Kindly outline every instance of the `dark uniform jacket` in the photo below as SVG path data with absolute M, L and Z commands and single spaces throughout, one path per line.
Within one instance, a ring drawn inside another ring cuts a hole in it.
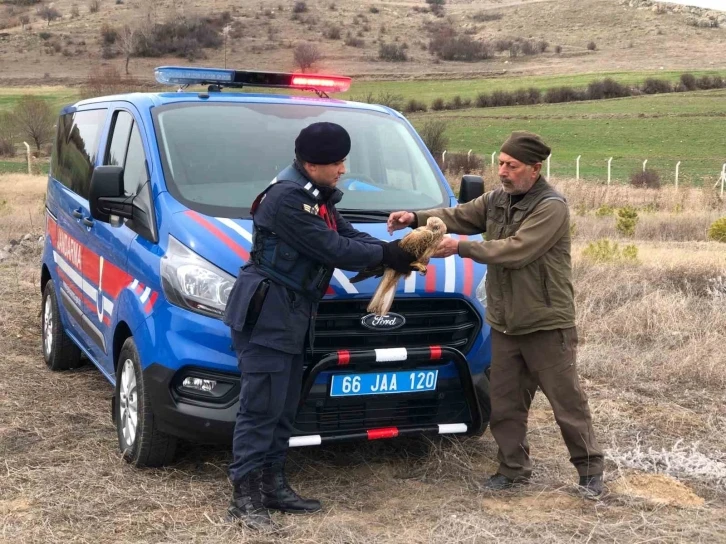
M 569 224 L 569 210 L 564 198 L 541 175 L 531 189 L 516 204 L 502 188 L 486 193 L 473 201 L 451 208 L 416 212 L 417 224 L 424 224 L 430 215 L 440 217 L 446 224 L 448 232 L 462 234 L 486 233 L 486 242 L 466 241 L 459 243 L 459 255 L 488 265 L 486 283 L 487 322 L 495 329 L 506 334 L 525 334 L 541 330 L 561 329 L 575 326 L 574 292 L 572 284 L 571 257 L 571 240 Z
M 254 214 L 254 226 L 273 233 L 301 254 L 333 268 L 356 271 L 378 264 L 382 259 L 384 242 L 354 228 L 334 207 L 344 195 L 336 188 L 319 187 L 312 183 L 301 168 L 294 165 L 280 173 L 259 204 Z M 250 337 L 250 342 L 288 353 L 297 354 L 303 350 L 311 319 L 317 308 L 317 301 L 307 298 L 280 284 L 270 280 L 270 286 Z M 224 322 L 233 329 L 241 331 L 245 324 L 251 299 L 266 275 L 251 262 L 242 267 L 228 299 Z M 323 203 L 329 217 L 327 221 L 320 214 Z M 292 179 L 296 183 L 284 183 Z

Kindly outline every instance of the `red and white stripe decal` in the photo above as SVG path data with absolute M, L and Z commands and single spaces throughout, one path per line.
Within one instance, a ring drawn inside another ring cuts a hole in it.
M 376 357 L 376 362 L 382 362 L 403 361 L 407 359 L 407 348 L 385 348 L 383 349 L 375 349 Z
M 455 434 L 464 433 L 467 431 L 468 427 L 466 423 L 457 423 L 453 424 L 438 424 L 439 430 L 439 434 Z
M 393 438 L 397 437 L 399 433 L 398 428 L 394 427 L 387 428 L 382 428 L 370 430 L 367 430 L 368 440 L 373 440 L 382 439 Z
M 473 270 L 474 266 L 472 260 L 467 258 L 462 259 L 463 263 L 464 271 L 464 281 L 463 286 L 462 293 L 467 296 L 471 296 L 473 288 Z M 460 240 L 465 241 L 469 240 L 467 235 L 460 236 Z
M 249 260 L 249 252 L 243 247 L 231 238 L 210 221 L 197 212 L 190 210 L 183 212 L 200 225 L 209 231 L 230 249 L 245 261 Z
M 309 435 L 305 436 L 301 436 L 291 437 L 289 440 L 289 447 L 299 447 L 320 445 L 322 443 L 322 439 L 321 435 Z

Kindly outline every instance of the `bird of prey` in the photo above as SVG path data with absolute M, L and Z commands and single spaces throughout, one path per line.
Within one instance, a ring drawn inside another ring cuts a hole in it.
M 430 217 L 425 226 L 418 227 L 402 238 L 399 244 L 401 248 L 414 255 L 417 259 L 410 265 L 413 269 L 418 270 L 422 275 L 426 274 L 428 262 L 446 233 L 446 227 L 442 220 L 436 217 Z M 350 280 L 354 283 L 373 276 L 383 276 L 377 288 L 367 309 L 376 315 L 383 316 L 387 315 L 392 305 L 398 280 L 405 275 L 392 269 L 380 266 L 373 268 L 367 269 L 360 272 Z

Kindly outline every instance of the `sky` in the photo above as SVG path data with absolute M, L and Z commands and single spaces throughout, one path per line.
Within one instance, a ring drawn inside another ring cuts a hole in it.
M 660 0 L 666 3 L 671 3 L 705 8 L 726 11 L 726 0 Z

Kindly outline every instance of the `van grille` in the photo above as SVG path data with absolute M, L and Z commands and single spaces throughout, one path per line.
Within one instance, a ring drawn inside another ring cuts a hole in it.
M 377 331 L 366 328 L 361 324 L 361 318 L 369 313 L 366 309 L 369 300 L 324 300 L 320 303 L 315 328 L 315 336 L 313 362 L 317 362 L 328 353 L 340 350 L 361 350 L 381 348 L 437 345 L 453 347 L 466 354 L 470 349 L 481 329 L 482 323 L 479 315 L 467 300 L 455 298 L 399 298 L 394 300 L 391 311 L 404 316 L 407 323 L 398 329 Z

